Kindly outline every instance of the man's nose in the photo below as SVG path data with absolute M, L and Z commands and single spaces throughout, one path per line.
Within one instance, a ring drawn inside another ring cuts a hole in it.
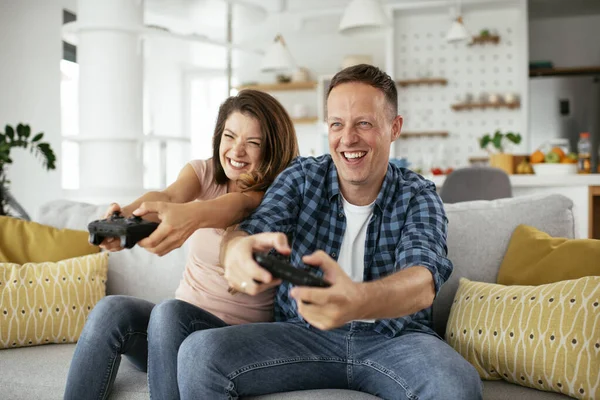
M 343 131 L 342 130 L 341 143 L 344 145 L 350 145 L 354 144 L 358 142 L 358 134 L 355 126 L 349 126 L 345 127 Z

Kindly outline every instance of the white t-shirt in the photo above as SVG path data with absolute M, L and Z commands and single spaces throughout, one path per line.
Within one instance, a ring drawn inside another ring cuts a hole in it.
M 338 259 L 338 263 L 354 282 L 362 282 L 364 275 L 364 262 L 365 244 L 368 224 L 373 213 L 374 201 L 370 204 L 365 206 L 357 206 L 350 203 L 342 197 L 344 211 L 346 218 L 346 228 L 340 250 Z

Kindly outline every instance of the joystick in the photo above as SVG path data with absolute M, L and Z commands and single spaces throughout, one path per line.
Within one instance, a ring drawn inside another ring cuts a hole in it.
M 262 267 L 270 272 L 272 276 L 289 282 L 297 286 L 304 286 L 321 287 L 325 288 L 331 286 L 331 284 L 315 273 L 304 269 L 294 267 L 293 265 L 279 255 L 275 255 L 266 253 L 255 253 L 253 256 L 256 262 Z
M 148 236 L 158 227 L 158 223 L 145 220 L 138 216 L 134 216 L 127 218 L 123 217 L 119 211 L 115 211 L 109 218 L 93 221 L 88 224 L 89 238 L 89 242 L 94 245 L 99 245 L 106 237 L 119 237 L 121 247 L 130 249 L 140 240 Z

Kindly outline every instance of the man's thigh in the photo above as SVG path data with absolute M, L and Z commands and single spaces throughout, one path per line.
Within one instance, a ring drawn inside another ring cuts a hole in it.
M 347 352 L 344 332 L 319 332 L 302 324 L 288 323 L 262 323 L 240 325 L 210 330 L 195 332 L 182 345 L 178 357 L 180 369 L 184 368 L 187 373 L 180 385 L 198 385 L 197 389 L 190 388 L 193 392 L 218 393 L 228 392 L 240 396 L 247 396 L 298 390 L 326 388 L 348 388 L 347 372 L 349 368 L 346 357 Z M 198 376 L 188 376 L 189 372 Z
M 446 398 L 472 400 L 481 399 L 481 381 L 474 367 L 442 340 L 434 336 L 423 333 L 407 333 L 398 337 L 389 339 L 384 337 L 374 338 L 372 334 L 354 336 L 351 341 L 353 370 L 350 388 L 370 393 L 385 399 L 439 399 Z

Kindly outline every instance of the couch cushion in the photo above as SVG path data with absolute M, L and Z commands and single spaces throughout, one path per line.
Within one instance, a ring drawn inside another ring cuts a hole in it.
M 462 277 L 450 314 L 445 337 L 449 344 L 476 368 L 482 380 L 503 380 L 537 389 L 562 393 L 581 399 L 600 398 L 600 325 L 592 321 L 600 321 L 600 277 L 594 276 L 536 286 L 502 285 L 470 281 Z
M 484 400 L 566 400 L 572 398 L 565 395 L 557 393 L 541 391 L 516 385 L 503 381 L 485 381 L 483 387 L 483 396 Z
M 55 262 L 16 264 L 0 262 L 0 347 L 7 348 L 55 343 L 73 343 L 77 341 L 82 330 L 88 314 L 100 299 L 105 296 L 105 284 L 107 276 L 108 253 L 99 253 Z
M 32 262 L 36 263 L 49 261 L 54 262 L 70 258 L 91 254 L 98 253 L 99 248 L 89 244 L 87 232 L 69 229 L 58 229 L 54 227 L 10 217 L 0 216 L 0 262 L 7 262 L 21 264 Z
M 119 294 L 133 296 L 157 303 L 165 299 L 173 298 L 182 276 L 185 265 L 188 248 L 187 242 L 182 247 L 162 257 L 153 254 L 138 246 L 131 249 L 112 253 L 109 262 L 108 271 L 107 294 Z M 58 200 L 47 203 L 39 209 L 37 219 L 42 223 L 61 228 L 65 228 L 87 230 L 87 226 L 90 222 L 103 216 L 109 205 L 95 205 L 65 200 Z
M 575 230 L 572 208 L 574 202 L 561 195 L 554 194 L 550 195 L 534 195 L 488 201 L 476 201 L 444 205 L 449 220 L 448 245 L 448 257 L 452 260 L 454 267 L 451 277 L 442 287 L 435 300 L 433 308 L 434 327 L 437 333 L 443 337 L 449 312 L 457 289 L 460 276 L 472 280 L 492 283 L 496 281 L 498 271 L 514 229 L 521 224 L 527 224 L 547 233 L 551 236 L 573 238 Z
M 577 239 L 555 238 L 533 227 L 525 225 L 520 225 L 515 230 L 512 236 L 497 277 L 497 283 L 505 285 L 538 285 L 595 275 L 600 277 L 600 240 L 588 239 Z

